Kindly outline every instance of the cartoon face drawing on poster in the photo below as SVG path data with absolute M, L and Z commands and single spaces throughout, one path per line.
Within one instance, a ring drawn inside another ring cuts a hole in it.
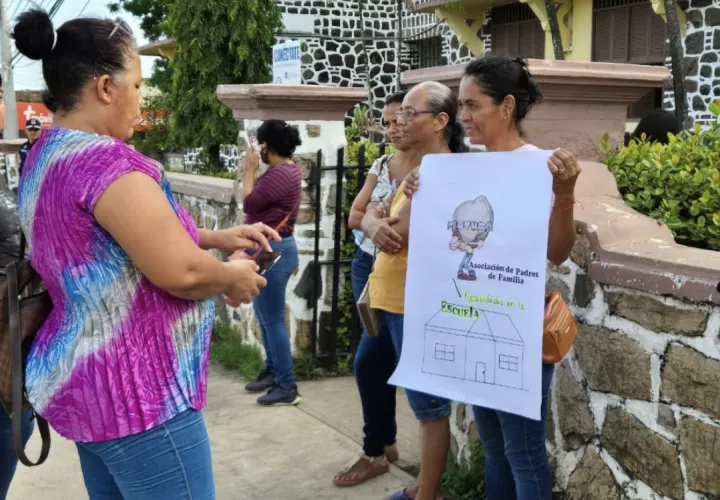
M 486 196 L 478 196 L 477 198 L 463 202 L 455 209 L 452 220 L 448 224 L 448 228 L 451 232 L 451 237 L 449 245 L 450 250 L 463 252 L 464 254 L 459 267 L 457 277 L 462 280 L 473 281 L 477 279 L 475 271 L 471 267 L 472 258 L 475 250 L 481 247 L 493 228 L 494 216 L 492 207 Z

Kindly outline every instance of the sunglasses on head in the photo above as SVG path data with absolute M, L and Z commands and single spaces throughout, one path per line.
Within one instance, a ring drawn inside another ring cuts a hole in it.
M 121 28 L 126 34 L 131 35 L 133 34 L 131 29 L 127 22 L 120 18 L 115 18 L 115 25 L 108 37 L 108 40 L 112 38 L 116 33 Z

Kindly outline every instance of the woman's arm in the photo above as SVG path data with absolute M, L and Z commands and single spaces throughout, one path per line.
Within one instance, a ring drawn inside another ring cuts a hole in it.
M 549 225 L 547 257 L 549 261 L 556 265 L 562 264 L 568 257 L 575 241 L 576 233 L 573 208 L 575 203 L 574 192 L 575 185 L 581 171 L 575 155 L 563 149 L 556 149 L 548 160 L 548 167 L 553 177 L 553 190 L 554 200 Z
M 246 153 L 245 157 L 243 159 L 244 172 L 243 179 L 243 200 L 245 200 L 254 190 L 256 182 L 257 170 L 259 166 L 259 158 L 256 151 L 251 147 Z
M 351 229 L 361 229 L 362 222 L 373 191 L 377 184 L 377 176 L 373 174 L 369 174 L 366 178 L 365 183 L 353 202 L 350 211 L 348 226 Z
M 382 215 L 379 211 L 380 207 L 385 207 L 383 203 L 372 202 L 367 205 L 366 211 L 361 224 L 361 229 L 365 235 L 369 237 L 380 251 L 387 253 L 396 253 L 401 250 L 401 238 L 391 226 L 397 221 L 397 217 L 388 217 L 385 211 Z
M 223 263 L 198 247 L 188 234 L 156 181 L 144 173 L 132 172 L 121 176 L 107 187 L 93 207 L 93 213 L 96 220 L 118 243 L 126 252 L 144 275 L 156 286 L 179 298 L 197 300 L 220 294 L 230 293 L 234 297 L 245 296 L 242 289 L 247 288 L 247 297 L 254 295 L 265 280 L 254 272 L 257 266 L 249 261 L 245 264 Z
M 563 195 L 561 196 L 556 196 L 550 218 L 547 257 L 549 261 L 556 265 L 560 265 L 567 260 L 576 239 L 576 233 L 573 208 L 575 203 L 573 195 Z
M 408 248 L 409 242 L 409 232 L 411 209 L 411 204 L 412 200 L 408 199 L 401 208 L 397 216 L 397 221 L 392 226 L 392 227 L 402 239 L 401 244 L 403 248 Z

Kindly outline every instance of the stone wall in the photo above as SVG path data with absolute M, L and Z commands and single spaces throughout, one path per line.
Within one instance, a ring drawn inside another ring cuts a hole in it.
M 692 249 L 674 244 L 667 228 L 632 211 L 620 200 L 611 175 L 602 164 L 584 165 L 576 215 L 580 234 L 569 259 L 562 266 L 549 266 L 547 290 L 559 290 L 572 308 L 579 326 L 576 341 L 568 356 L 557 365 L 551 394 L 547 427 L 547 443 L 557 496 L 575 500 L 649 499 L 654 498 L 695 499 L 720 497 L 720 345 L 717 333 L 720 327 L 720 295 L 715 291 L 720 269 L 720 255 L 714 252 Z M 466 458 L 468 441 L 477 437 L 471 412 L 461 406 L 455 406 L 453 424 L 454 450 L 459 458 Z
M 694 121 L 703 125 L 716 120 L 708 110 L 709 103 L 720 98 L 720 64 L 718 56 L 720 49 L 720 0 L 691 0 L 690 5 L 686 12 L 687 20 L 685 35 L 683 39 L 684 58 L 683 62 L 684 86 L 687 93 L 689 114 Z M 668 87 L 665 92 L 665 108 L 674 110 L 674 95 L 672 91 L 672 82 L 669 82 Z M 671 69 L 669 57 L 666 64 Z

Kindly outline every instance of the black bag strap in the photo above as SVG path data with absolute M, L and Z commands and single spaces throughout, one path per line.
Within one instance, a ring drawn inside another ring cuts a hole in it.
M 25 259 L 25 254 L 26 244 L 27 244 L 25 236 L 24 231 L 20 230 L 20 241 L 19 256 L 19 260 L 21 261 Z
M 12 433 L 14 450 L 20 462 L 29 467 L 42 464 L 47 459 L 50 450 L 51 438 L 49 426 L 46 420 L 36 414 L 36 419 L 42 442 L 40 456 L 37 462 L 32 462 L 25 453 L 22 434 L 22 427 L 24 399 L 24 382 L 21 327 L 20 322 L 20 304 L 19 297 L 17 264 L 13 262 L 6 267 L 7 279 L 9 329 L 11 345 L 12 375 Z M 21 237 L 21 247 L 24 247 L 24 237 Z

